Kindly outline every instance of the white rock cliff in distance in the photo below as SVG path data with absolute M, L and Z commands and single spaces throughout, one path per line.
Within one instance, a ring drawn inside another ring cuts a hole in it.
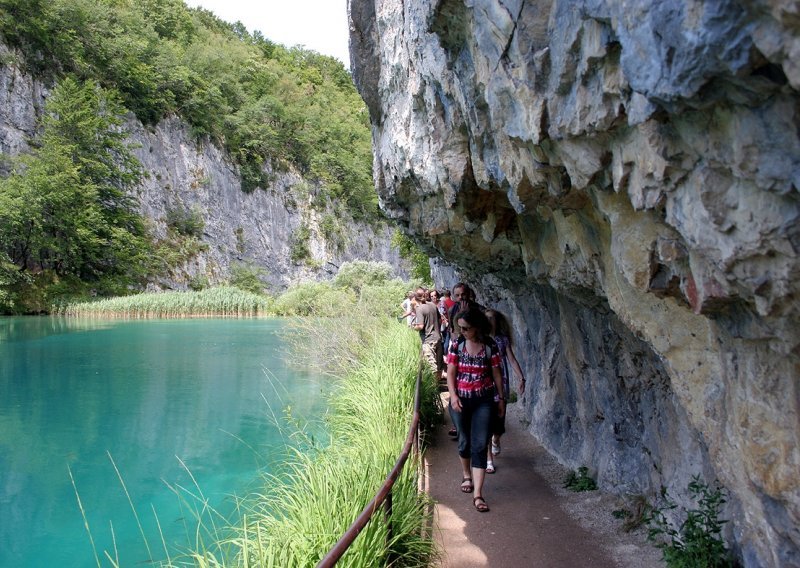
M 376 180 L 383 208 L 441 264 L 438 283 L 451 286 L 457 276 L 474 285 L 481 301 L 509 314 L 529 384 L 524 403 L 532 433 L 568 466 L 587 465 L 604 488 L 653 498 L 662 487 L 688 507 L 687 484 L 695 473 L 728 488 L 726 537 L 745 566 L 800 566 L 800 327 L 798 319 L 800 144 L 800 7 L 791 1 L 595 0 L 350 0 L 349 5 L 353 77 L 370 110 L 373 128 Z
M 154 236 L 160 239 L 167 237 L 167 219 L 171 211 L 193 212 L 203 220 L 201 248 L 151 287 L 183 289 L 195 278 L 215 286 L 227 282 L 236 266 L 259 268 L 263 282 L 270 292 L 279 293 L 293 283 L 331 279 L 343 263 L 358 260 L 386 261 L 401 278 L 407 275 L 407 264 L 390 244 L 393 229 L 381 223 L 375 226 L 340 217 L 336 219 L 339 230 L 332 238 L 324 231 L 324 216 L 333 213 L 313 207 L 311 201 L 317 186 L 294 171 L 270 171 L 271 186 L 248 193 L 242 191 L 238 168 L 224 151 L 208 140 L 198 141 L 191 134 L 188 123 L 176 117 L 169 117 L 152 126 L 145 126 L 131 114 L 125 125 L 133 151 L 147 175 L 133 191 L 141 212 L 148 220 Z M 23 71 L 16 61 L 23 56 L 0 43 L 0 155 L 13 156 L 28 152 L 52 85 Z M 308 231 L 308 259 L 293 262 L 291 253 L 294 240 L 302 227 Z

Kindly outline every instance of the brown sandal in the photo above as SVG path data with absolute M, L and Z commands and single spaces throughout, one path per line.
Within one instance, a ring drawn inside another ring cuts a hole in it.
M 481 513 L 486 512 L 490 510 L 488 506 L 483 497 L 477 496 L 473 498 L 473 503 L 476 510 Z
M 474 489 L 473 480 L 469 477 L 464 477 L 460 486 L 463 493 L 472 493 Z

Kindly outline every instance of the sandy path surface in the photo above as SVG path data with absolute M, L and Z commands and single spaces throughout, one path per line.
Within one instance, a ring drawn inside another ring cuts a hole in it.
M 502 438 L 502 452 L 495 460 L 497 472 L 487 477 L 483 495 L 492 510 L 482 514 L 474 509 L 471 494 L 462 493 L 459 487 L 461 476 L 455 442 L 446 435 L 451 423 L 439 428 L 425 456 L 427 490 L 435 502 L 435 534 L 440 553 L 440 566 L 445 568 L 496 567 L 549 567 L 636 568 L 663 567 L 660 551 L 647 542 L 645 530 L 624 532 L 621 521 L 613 517 L 611 512 L 624 506 L 618 497 L 599 491 L 577 493 L 563 489 L 562 484 L 568 470 L 562 466 L 526 432 L 514 405 L 509 405 L 507 432 Z M 446 409 L 448 395 L 444 392 L 443 397 Z

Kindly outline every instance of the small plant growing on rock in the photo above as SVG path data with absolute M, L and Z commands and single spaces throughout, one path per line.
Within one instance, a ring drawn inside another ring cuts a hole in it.
M 645 497 L 641 495 L 636 495 L 629 499 L 628 503 L 623 507 L 612 511 L 612 517 L 623 521 L 622 529 L 626 532 L 633 531 L 648 522 L 652 508 Z
M 648 537 L 652 541 L 662 550 L 663 558 L 669 568 L 689 568 L 701 566 L 711 568 L 728 568 L 734 565 L 721 537 L 722 526 L 728 521 L 719 519 L 720 509 L 726 502 L 726 492 L 715 482 L 711 488 L 696 475 L 688 485 L 689 494 L 699 506 L 688 510 L 684 509 L 685 518 L 677 529 L 669 522 L 665 513 L 678 507 L 668 496 L 666 490 L 662 492 L 666 505 L 661 508 L 654 508 L 647 522 L 650 527 Z
M 570 471 L 564 480 L 563 487 L 576 492 L 597 490 L 597 485 L 594 479 L 588 475 L 588 467 L 582 466 L 575 471 Z

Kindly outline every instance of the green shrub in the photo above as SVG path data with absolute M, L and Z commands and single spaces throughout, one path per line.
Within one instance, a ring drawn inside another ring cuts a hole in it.
M 243 254 L 245 251 L 245 244 L 244 231 L 242 227 L 238 227 L 234 232 L 236 239 L 236 249 L 238 253 Z
M 408 283 L 398 279 L 394 279 L 379 285 L 367 285 L 362 288 L 359 300 L 359 304 L 364 312 L 391 317 L 398 316 L 399 304 L 401 303 L 410 287 Z
M 165 220 L 168 228 L 179 235 L 198 238 L 202 237 L 205 224 L 204 218 L 202 212 L 195 206 L 188 209 L 182 206 L 179 206 L 167 209 Z
M 428 254 L 427 256 L 410 238 L 399 230 L 396 230 L 392 238 L 392 246 L 398 249 L 399 256 L 411 264 L 411 277 L 425 283 L 432 282 L 432 278 Z
M 684 518 L 676 529 L 669 520 L 666 512 L 676 510 L 677 506 L 669 497 L 665 489 L 661 491 L 666 505 L 653 509 L 647 522 L 650 527 L 648 537 L 662 550 L 663 558 L 670 568 L 726 568 L 735 566 L 721 536 L 722 528 L 727 521 L 719 518 L 721 508 L 726 502 L 726 491 L 716 482 L 710 488 L 697 474 L 688 485 L 688 491 L 692 500 L 697 503 L 697 507 L 689 509 L 682 508 L 679 518 Z
M 265 286 L 263 280 L 266 274 L 265 269 L 249 264 L 237 264 L 232 267 L 230 281 L 230 285 L 245 291 L 251 292 L 257 294 L 263 294 Z
M 595 480 L 588 475 L 588 467 L 582 466 L 575 471 L 570 471 L 563 484 L 563 487 L 576 492 L 597 490 L 597 485 Z
M 208 288 L 210 284 L 208 277 L 202 274 L 197 274 L 192 276 L 188 279 L 187 284 L 188 288 L 193 291 L 199 291 Z
M 155 242 L 151 257 L 147 260 L 152 267 L 152 272 L 158 274 L 174 274 L 175 270 L 182 265 L 198 255 L 199 253 L 208 249 L 208 244 L 193 236 L 182 236 L 175 233 L 168 233 L 167 238 Z
M 320 230 L 326 242 L 327 248 L 340 253 L 344 251 L 345 243 L 345 237 L 344 230 L 335 216 L 327 212 L 321 219 L 319 224 Z
M 337 274 L 333 281 L 334 286 L 341 288 L 349 288 L 359 295 L 365 286 L 372 285 L 372 286 L 384 284 L 389 281 L 393 274 L 393 269 L 387 262 L 365 261 L 358 260 L 343 263 L 339 269 Z
M 276 315 L 293 316 L 312 316 L 328 317 L 338 315 L 344 312 L 347 307 L 353 304 L 353 299 L 344 291 L 335 289 L 326 283 L 311 282 L 292 286 L 275 300 L 274 308 Z
M 311 254 L 309 246 L 311 233 L 307 225 L 301 224 L 296 231 L 292 234 L 290 249 L 290 258 L 292 262 L 299 264 L 311 258 Z

